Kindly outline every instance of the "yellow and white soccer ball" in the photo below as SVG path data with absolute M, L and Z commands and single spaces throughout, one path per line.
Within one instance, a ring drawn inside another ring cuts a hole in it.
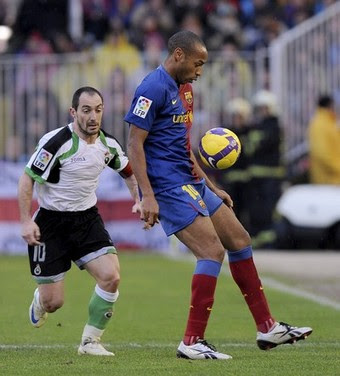
M 227 128 L 217 127 L 218 128 L 213 128 L 207 131 L 200 141 L 199 148 L 199 154 L 201 159 L 206 166 L 216 169 L 226 169 L 232 166 L 237 160 L 241 152 L 241 144 L 237 135 Z

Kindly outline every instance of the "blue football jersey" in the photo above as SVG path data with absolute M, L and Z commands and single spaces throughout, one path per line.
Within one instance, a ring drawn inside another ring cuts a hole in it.
M 190 158 L 190 141 L 189 134 L 193 118 L 193 99 L 192 88 L 190 84 L 178 86 L 174 79 L 168 74 L 164 67 L 160 66 L 145 77 L 136 90 L 130 109 L 124 119 L 125 121 L 149 132 L 144 144 L 148 177 L 155 193 L 186 184 L 192 184 L 200 180 L 193 171 L 193 163 Z

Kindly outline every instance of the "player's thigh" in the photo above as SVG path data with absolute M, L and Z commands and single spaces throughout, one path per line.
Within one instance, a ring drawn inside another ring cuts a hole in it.
M 222 244 L 210 218 L 206 216 L 198 215 L 192 223 L 183 229 L 175 233 L 178 239 L 188 247 L 198 259 L 210 259 L 215 260 L 221 262 L 223 261 L 225 252 Z
M 117 254 L 108 253 L 94 259 L 85 264 L 84 267 L 89 273 L 91 275 L 92 275 L 99 285 L 101 287 L 115 290 L 118 286 L 120 279 L 120 266 Z
M 28 252 L 31 274 L 35 281 L 39 284 L 46 284 L 58 282 L 60 280 L 64 279 L 65 274 L 71 267 L 71 261 L 65 245 L 57 238 L 50 238 L 40 244 L 41 245 L 32 246 L 28 246 Z
M 212 222 L 217 233 L 225 249 L 232 251 L 240 250 L 250 245 L 251 241 L 248 233 L 238 219 L 232 210 L 223 203 L 211 217 Z
M 209 216 L 209 211 L 206 204 L 203 200 L 199 191 L 193 184 L 187 184 L 158 193 L 156 196 L 157 201 L 159 205 L 159 216 L 161 224 L 167 236 L 174 234 L 184 229 L 194 222 L 197 216 L 201 215 L 204 216 Z
M 92 261 L 98 259 L 104 255 L 109 254 L 116 254 L 117 251 L 108 232 L 105 227 L 102 219 L 98 212 L 97 208 L 91 208 L 85 214 L 78 218 L 76 223 L 74 226 L 74 232 L 71 236 L 71 239 L 74 245 L 71 255 L 73 261 L 81 270 L 86 269 L 86 265 Z

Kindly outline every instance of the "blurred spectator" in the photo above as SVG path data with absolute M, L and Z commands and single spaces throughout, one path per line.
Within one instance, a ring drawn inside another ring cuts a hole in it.
M 282 10 L 278 7 L 277 2 L 266 0 L 240 0 L 240 18 L 242 25 L 243 47 L 247 50 L 256 50 L 260 48 L 267 47 L 272 40 L 280 35 L 286 28 L 280 17 Z
M 208 39 L 207 43 L 209 50 L 219 50 L 221 45 L 225 43 L 226 38 L 231 37 L 235 39 L 239 37 L 241 30 L 239 21 L 237 15 L 237 9 L 233 1 L 227 0 L 217 0 L 216 4 L 212 12 L 209 13 L 207 17 L 207 24 L 212 30 L 212 36 Z
M 118 67 L 128 74 L 131 74 L 139 68 L 141 64 L 141 57 L 139 52 L 135 45 L 131 44 L 128 39 L 127 34 L 122 24 L 120 19 L 116 18 L 114 23 L 112 20 L 110 31 L 105 38 L 104 43 L 97 47 L 94 56 L 100 62 L 102 69 L 101 73 L 106 77 L 110 75 L 112 70 Z
M 244 99 L 239 97 L 231 100 L 226 106 L 228 118 L 222 125 L 231 130 L 239 137 L 241 145 L 241 153 L 239 158 L 233 167 L 229 169 L 221 171 L 219 182 L 223 187 L 231 196 L 234 203 L 233 210 L 238 218 L 247 229 L 248 225 L 248 217 L 247 210 L 248 206 L 247 187 L 249 178 L 247 169 L 248 163 L 248 158 L 246 153 L 247 145 L 247 136 L 250 129 L 251 113 L 251 105 Z
M 8 16 L 7 5 L 5 0 L 0 0 L 0 25 L 6 25 L 8 24 L 7 20 Z
M 273 17 L 272 13 L 262 15 L 262 16 L 257 18 L 257 24 L 260 29 L 263 30 L 263 45 L 267 48 L 270 44 L 272 42 L 287 30 L 287 28 L 282 21 L 280 21 L 278 17 Z
M 218 109 L 223 108 L 220 104 L 228 100 L 222 93 L 228 92 L 229 98 L 240 97 L 246 98 L 251 95 L 252 81 L 252 74 L 250 65 L 241 55 L 238 42 L 235 37 L 229 36 L 224 39 L 219 52 L 214 57 L 212 53 L 211 63 L 212 65 L 211 77 L 207 76 L 203 76 L 201 80 L 203 81 L 217 77 L 214 87 L 214 91 L 211 95 L 211 107 L 217 106 Z
M 72 52 L 80 49 L 85 50 L 102 43 L 110 30 L 112 20 L 119 19 L 130 41 L 137 46 L 139 50 L 143 50 L 146 43 L 146 38 L 155 35 L 165 41 L 172 32 L 182 27 L 197 32 L 204 39 L 210 50 L 218 50 L 225 39 L 231 36 L 235 38 L 242 50 L 255 50 L 266 46 L 286 29 L 294 26 L 313 15 L 322 11 L 335 2 L 335 0 L 285 0 L 281 1 L 261 0 L 209 0 L 204 2 L 197 0 L 177 0 L 171 1 L 161 0 L 5 0 L 0 0 L 0 24 L 13 26 L 13 33 L 7 52 L 12 53 L 20 52 L 24 49 L 30 51 L 25 46 L 26 39 L 33 33 L 39 33 L 42 39 L 52 44 L 53 52 Z
M 77 51 L 77 48 L 74 43 L 70 36 L 66 33 L 60 32 L 55 32 L 52 37 L 52 41 L 51 41 L 54 53 L 71 53 Z
M 129 31 L 131 24 L 131 18 L 134 7 L 135 7 L 140 3 L 144 1 L 142 0 L 112 0 L 111 2 L 110 19 L 113 18 L 119 18 L 121 21 L 124 27 L 127 31 Z
M 180 28 L 184 30 L 188 30 L 193 32 L 199 36 L 202 40 L 206 39 L 205 28 L 198 12 L 190 12 L 183 15 L 180 24 Z
M 25 161 L 25 157 L 26 157 L 23 153 L 23 142 L 22 137 L 19 136 L 14 134 L 10 134 L 12 135 L 7 136 L 4 145 L 5 146 L 2 157 L 0 158 L 2 161 L 15 162 L 20 162 Z
M 41 134 L 52 130 L 56 123 L 60 124 L 60 109 L 58 99 L 49 86 L 50 77 L 49 72 L 40 70 L 36 67 L 32 65 L 29 70 L 23 69 L 20 73 L 20 84 L 22 85 L 18 91 L 15 106 L 13 107 L 14 133 L 21 137 L 23 145 L 21 152 L 22 157 L 30 155 L 36 146 Z
M 105 103 L 109 104 L 106 109 L 103 118 L 103 125 L 105 126 L 105 130 L 112 134 L 114 133 L 116 138 L 120 140 L 120 142 L 125 143 L 125 127 L 121 126 L 126 110 L 130 103 L 131 98 L 127 90 L 128 85 L 127 80 L 128 74 L 127 76 L 121 67 L 117 66 L 116 68 L 112 69 L 111 73 L 107 80 L 103 94 Z
M 276 204 L 281 194 L 281 186 L 284 175 L 284 169 L 282 164 L 281 145 L 283 141 L 278 116 L 278 110 L 275 96 L 270 92 L 266 90 L 261 90 L 255 94 L 253 99 L 254 123 L 248 134 L 246 148 L 244 151 L 249 159 L 248 168 L 249 177 L 248 192 L 247 196 L 248 200 L 249 222 L 248 230 L 253 238 L 253 241 L 256 247 L 271 247 L 275 241 L 275 233 L 273 223 L 273 215 Z
M 109 30 L 109 19 L 111 4 L 111 0 L 83 0 L 83 6 L 84 30 L 87 38 L 93 40 L 94 44 L 98 41 L 103 41 L 105 37 Z
M 310 17 L 312 13 L 312 8 L 310 2 L 305 0 L 291 0 L 284 3 L 281 8 L 281 18 L 289 28 L 293 27 L 300 23 L 304 20 Z
M 17 16 L 13 28 L 13 35 L 9 43 L 9 53 L 20 51 L 28 48 L 25 47 L 26 41 L 32 35 L 39 35 L 43 40 L 50 41 L 53 39 L 53 35 L 57 32 L 64 33 L 67 29 L 68 0 L 22 0 L 19 6 Z
M 215 0 L 208 0 L 204 1 L 198 0 L 174 0 L 167 3 L 170 8 L 174 18 L 177 24 L 181 24 L 183 22 L 183 18 L 189 14 L 193 14 L 198 15 L 204 25 L 205 29 L 207 27 L 206 22 L 206 18 L 209 13 L 215 8 Z
M 176 24 L 171 10 L 166 5 L 165 0 L 151 0 L 140 3 L 133 9 L 131 17 L 132 36 L 133 42 L 137 45 L 139 49 L 143 50 L 146 38 L 152 36 L 156 35 L 163 40 L 163 44 L 166 45 L 165 42 L 176 28 Z
M 332 5 L 338 0 L 319 0 L 314 2 L 314 10 L 315 14 L 321 12 L 331 5 Z
M 340 124 L 337 123 L 337 118 L 334 109 L 334 102 L 332 97 L 328 95 L 322 95 L 318 100 L 318 107 L 308 126 L 309 152 L 310 162 L 310 182 L 316 184 L 340 184 Z
M 48 54 L 53 53 L 53 49 L 51 44 L 48 40 L 44 39 L 40 33 L 41 32 L 35 31 L 30 34 L 25 41 L 24 45 L 23 45 L 21 50 L 16 52 L 20 52 L 22 54 L 26 54 L 30 55 L 37 54 Z
M 159 66 L 162 62 L 164 58 L 165 51 L 165 47 L 163 43 L 163 39 L 156 35 L 148 36 L 145 41 L 145 45 L 143 53 L 144 62 L 143 67 L 145 71 L 149 71 L 153 70 Z

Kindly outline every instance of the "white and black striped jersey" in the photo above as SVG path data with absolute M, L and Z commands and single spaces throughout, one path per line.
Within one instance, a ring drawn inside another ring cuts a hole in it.
M 88 144 L 73 131 L 72 123 L 64 127 L 59 128 L 48 133 L 43 136 L 25 168 L 25 172 L 36 181 L 35 187 L 39 206 L 49 210 L 60 211 L 80 211 L 85 210 L 95 205 L 97 201 L 96 192 L 100 174 L 107 165 L 119 173 L 128 165 L 129 161 L 118 141 L 113 137 L 101 130 L 99 135 L 94 144 Z

